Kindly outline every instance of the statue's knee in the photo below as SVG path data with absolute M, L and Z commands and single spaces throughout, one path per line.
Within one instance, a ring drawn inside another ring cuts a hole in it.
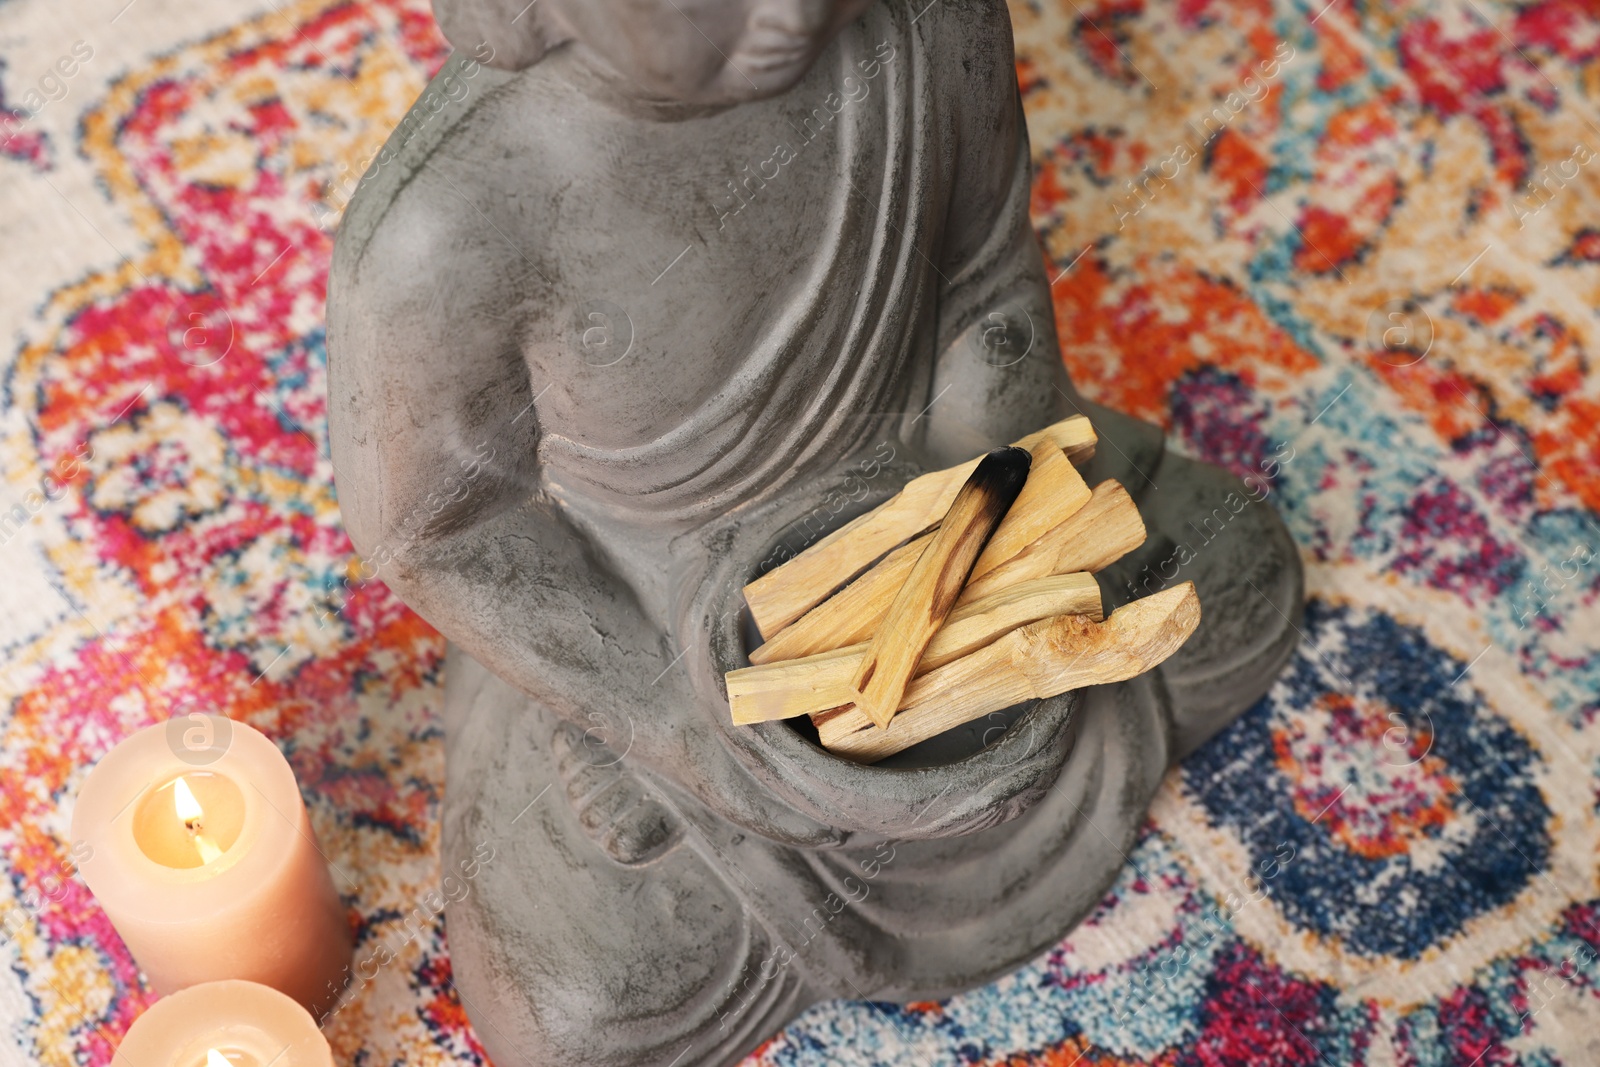
M 652 829 L 658 801 L 634 791 L 633 778 L 618 767 L 595 767 L 583 761 L 575 791 L 595 804 L 572 804 L 561 781 L 526 812 L 488 810 L 486 797 L 447 823 L 443 862 L 452 867 L 473 852 L 472 827 L 496 827 L 494 858 L 482 864 L 468 894 L 447 909 L 448 933 L 464 1002 L 473 1018 L 494 1020 L 479 1034 L 500 1067 L 524 1064 L 666 1064 L 688 1047 L 718 1047 L 729 1017 L 740 1019 L 744 1009 L 729 1003 L 743 973 L 759 967 L 772 948 L 745 902 L 679 833 L 675 815 L 670 832 Z M 612 811 L 609 838 L 618 849 L 656 857 L 646 864 L 628 865 L 598 848 L 582 818 L 589 809 Z M 528 771 L 549 773 L 563 757 L 552 751 Z

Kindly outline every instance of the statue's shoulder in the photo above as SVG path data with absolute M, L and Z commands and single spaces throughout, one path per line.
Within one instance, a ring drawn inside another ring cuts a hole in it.
M 983 105 L 997 92 L 1006 97 L 1015 95 L 1015 78 L 1012 24 L 1006 0 L 937 0 L 936 6 L 926 7 L 928 0 L 911 0 L 913 7 L 927 12 L 913 24 L 923 45 L 931 51 L 936 61 L 934 76 L 937 83 L 952 99 Z
M 420 238 L 432 232 L 448 233 L 458 222 L 457 216 L 472 213 L 472 203 L 460 181 L 472 182 L 470 167 L 463 176 L 451 176 L 462 167 L 464 144 L 486 149 L 494 131 L 482 129 L 484 115 L 495 112 L 493 101 L 507 92 L 522 75 L 487 67 L 471 57 L 458 54 L 447 61 L 414 102 L 379 151 L 370 160 L 339 222 L 332 265 L 333 276 L 354 280 L 357 266 L 382 235 Z M 454 182 L 458 195 L 439 195 L 441 185 L 448 194 Z

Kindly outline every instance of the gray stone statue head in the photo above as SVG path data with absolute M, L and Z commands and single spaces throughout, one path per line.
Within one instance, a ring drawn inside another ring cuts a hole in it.
M 773 96 L 793 87 L 837 33 L 867 9 L 872 0 L 532 0 L 435 0 L 435 14 L 448 39 L 460 50 L 474 52 L 489 65 L 509 70 L 525 69 L 559 46 L 576 48 L 597 72 L 631 94 L 664 102 L 698 105 L 726 105 Z

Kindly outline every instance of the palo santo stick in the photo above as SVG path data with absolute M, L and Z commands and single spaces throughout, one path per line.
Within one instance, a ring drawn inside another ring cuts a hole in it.
M 930 532 L 898 548 L 850 584 L 749 653 L 752 664 L 763 664 L 806 657 L 843 646 L 869 640 L 879 627 L 890 606 L 934 535 Z
M 1102 624 L 1074 616 L 1061 616 L 1022 626 L 984 648 L 914 680 L 902 700 L 902 709 L 885 729 L 873 729 L 870 719 L 853 706 L 813 716 L 823 743 L 831 751 L 860 762 L 874 762 L 969 721 L 1031 699 L 1058 695 L 1071 689 L 1126 680 L 1159 665 L 1185 642 L 1200 622 L 1200 604 L 1192 582 L 1186 582 L 1119 608 Z
M 895 497 L 819 541 L 780 566 L 743 587 L 754 623 L 765 638 L 779 632 L 826 598 L 844 579 L 854 576 L 885 553 L 939 522 L 982 457 L 959 466 L 926 474 L 907 483 Z M 1074 463 L 1083 463 L 1093 456 L 1097 438 L 1086 417 L 1074 416 L 1021 439 L 1015 446 L 1030 450 L 1046 439 L 1062 449 Z
M 987 573 L 970 581 L 962 599 L 985 597 L 1002 588 L 1048 575 L 1084 571 L 1095 574 L 1145 542 L 1146 529 L 1135 504 L 1125 489 L 1112 479 L 1095 486 L 1087 504 L 1062 523 L 1052 528 L 1016 555 Z
M 1145 541 L 1145 528 L 1131 497 L 1117 482 L 1106 480 L 1090 494 L 1074 470 L 1070 471 L 1084 495 L 1081 500 L 1071 488 L 1043 511 L 1057 520 L 1016 555 L 979 576 L 977 566 L 957 602 L 958 607 L 983 598 L 1011 585 L 1056 574 L 1102 569 Z M 888 609 L 932 535 L 928 534 L 895 550 L 858 579 L 750 652 L 751 663 L 762 664 L 805 657 L 869 639 L 878 629 Z M 1040 472 L 1035 465 L 1022 492 L 980 558 L 980 563 L 1013 523 L 1034 525 L 1024 514 L 1031 485 Z
M 1103 614 L 1097 582 L 1088 573 L 1054 576 L 1008 588 L 986 598 L 953 610 L 927 647 L 915 671 L 919 676 L 978 650 L 1018 626 L 1056 615 L 1077 614 L 1099 621 Z M 867 641 L 810 657 L 732 671 L 725 676 L 733 723 L 741 725 L 825 711 L 856 699 L 850 684 L 868 647 Z
M 1042 535 L 1074 514 L 1090 500 L 1091 492 L 1076 468 L 1063 452 L 1052 443 L 1044 442 L 1032 449 L 1033 462 L 1022 490 L 974 565 L 970 580 L 975 580 L 1016 555 Z
M 870 643 L 853 680 L 857 707 L 881 727 L 889 723 L 924 651 L 956 603 L 976 561 L 1025 483 L 1031 462 L 1030 454 L 1019 447 L 998 448 L 985 456 L 963 486 L 913 568 Z

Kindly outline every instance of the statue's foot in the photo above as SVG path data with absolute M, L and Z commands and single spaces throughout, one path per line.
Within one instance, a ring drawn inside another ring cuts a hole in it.
M 614 861 L 631 866 L 649 862 L 674 844 L 682 833 L 682 822 L 654 795 L 648 791 L 637 776 L 622 769 L 620 757 L 574 726 L 564 723 L 555 727 L 551 747 L 568 802 L 583 833 Z
M 1219 467 L 1167 451 L 1158 428 L 1086 402 L 1082 406 L 1101 434 L 1101 444 L 1084 477 L 1092 484 L 1109 477 L 1120 481 L 1135 498 L 1150 534 L 1144 546 L 1101 575 L 1111 608 L 1186 580 L 1195 581 L 1203 616 L 1196 633 L 1161 668 L 1173 709 L 1173 758 L 1179 760 L 1264 696 L 1297 645 L 1303 608 L 1303 573 L 1298 551 L 1269 497 L 1271 486 L 1264 479 L 1252 486 Z

